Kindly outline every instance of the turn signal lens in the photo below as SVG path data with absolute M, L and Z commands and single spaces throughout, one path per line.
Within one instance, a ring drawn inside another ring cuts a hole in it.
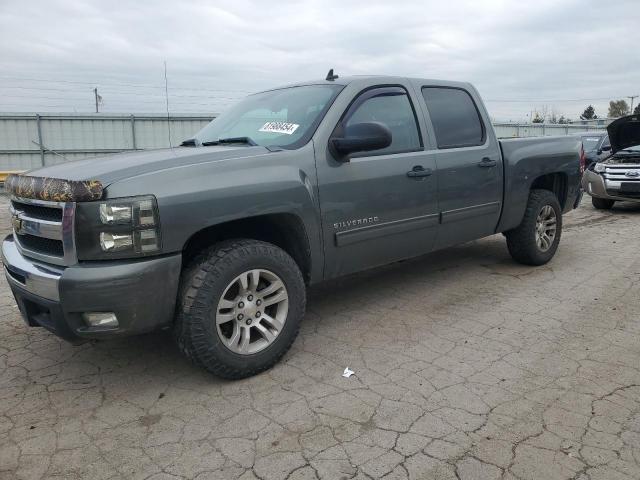
M 594 171 L 598 173 L 603 173 L 606 169 L 606 167 L 604 163 L 596 163 L 595 168 L 594 166 Z
M 152 229 L 142 230 L 138 232 L 138 236 L 136 239 L 136 250 L 145 253 L 151 252 L 159 250 L 158 237 L 156 230 Z
M 138 203 L 138 226 L 155 226 L 156 222 L 154 211 L 154 206 L 152 200 L 143 200 Z

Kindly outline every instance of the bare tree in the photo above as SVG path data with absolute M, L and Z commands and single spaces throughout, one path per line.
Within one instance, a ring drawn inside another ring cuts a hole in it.
M 625 100 L 621 99 L 616 101 L 612 100 L 609 103 L 608 117 L 615 118 L 630 114 L 629 113 L 629 106 Z

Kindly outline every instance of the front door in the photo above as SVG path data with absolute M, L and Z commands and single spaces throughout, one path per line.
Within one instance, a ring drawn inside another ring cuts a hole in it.
M 333 157 L 326 145 L 316 145 L 326 154 L 318 157 L 319 194 L 325 250 L 325 279 L 425 253 L 433 248 L 439 218 L 437 204 L 434 156 L 425 152 L 414 104 L 408 91 L 402 86 L 371 87 L 362 91 L 344 112 L 337 127 L 343 127 L 362 122 L 381 122 L 392 131 L 392 144 L 384 149 L 353 155 L 346 161 Z

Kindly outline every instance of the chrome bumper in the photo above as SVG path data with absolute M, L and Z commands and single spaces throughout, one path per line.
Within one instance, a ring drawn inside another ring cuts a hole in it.
M 2 259 L 7 280 L 10 284 L 26 290 L 28 292 L 43 298 L 54 301 L 59 301 L 60 297 L 59 290 L 59 281 L 64 269 L 49 265 L 42 264 L 28 259 L 21 255 L 12 236 L 8 236 L 2 243 Z
M 584 191 L 593 197 L 621 201 L 640 201 L 640 198 L 635 198 L 625 197 L 622 193 L 618 195 L 611 195 L 607 190 L 604 177 L 601 175 L 590 170 L 585 170 L 582 180 L 582 186 Z

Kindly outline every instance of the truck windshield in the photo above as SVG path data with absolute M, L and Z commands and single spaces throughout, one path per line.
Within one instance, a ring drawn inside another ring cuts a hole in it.
M 249 96 L 213 120 L 193 137 L 196 145 L 211 144 L 236 143 L 229 140 L 243 139 L 242 143 L 285 148 L 296 148 L 308 142 L 333 100 L 343 87 L 339 85 L 308 85 L 280 89 L 254 94 Z

